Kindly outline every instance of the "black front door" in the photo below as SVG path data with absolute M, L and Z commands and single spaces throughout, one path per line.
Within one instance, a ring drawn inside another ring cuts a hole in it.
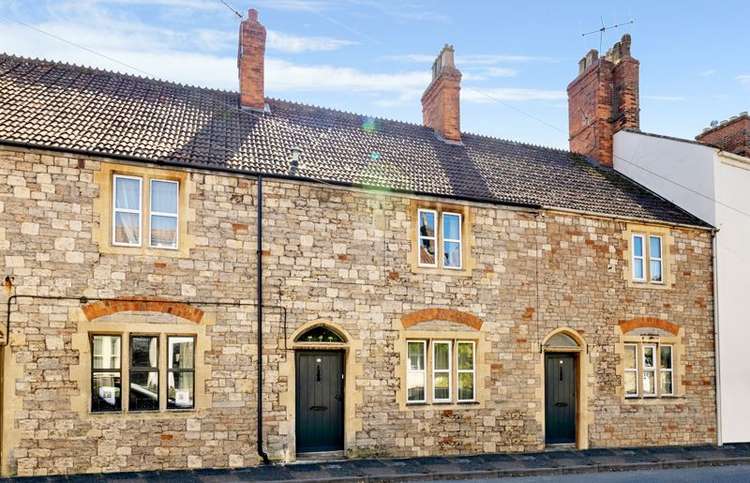
M 574 443 L 576 436 L 576 356 L 572 354 L 557 354 L 551 353 L 545 355 L 545 425 L 546 443 L 550 444 L 563 443 Z
M 343 450 L 344 419 L 343 351 L 296 351 L 296 445 L 298 453 L 309 452 Z

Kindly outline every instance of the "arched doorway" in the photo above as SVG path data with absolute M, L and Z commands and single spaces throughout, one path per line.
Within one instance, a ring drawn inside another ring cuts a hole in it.
M 585 429 L 582 416 L 585 412 L 585 401 L 582 397 L 585 365 L 581 362 L 586 345 L 580 335 L 574 330 L 565 328 L 556 330 L 549 334 L 542 345 L 544 380 L 544 403 L 545 445 L 569 445 L 584 446 Z
M 295 405 L 296 417 L 295 426 L 296 454 L 344 451 L 345 370 L 345 350 L 347 339 L 341 332 L 326 324 L 316 324 L 303 330 L 294 338 L 295 354 L 295 388 L 296 400 Z

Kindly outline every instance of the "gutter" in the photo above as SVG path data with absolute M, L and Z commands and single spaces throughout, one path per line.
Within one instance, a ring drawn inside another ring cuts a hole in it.
M 722 429 L 721 402 L 720 361 L 719 324 L 719 300 L 718 275 L 717 234 L 718 230 L 712 231 L 713 271 L 713 287 L 714 309 L 714 339 L 715 351 L 714 355 L 715 367 L 715 399 L 716 411 L 717 433 L 717 445 L 723 446 Z

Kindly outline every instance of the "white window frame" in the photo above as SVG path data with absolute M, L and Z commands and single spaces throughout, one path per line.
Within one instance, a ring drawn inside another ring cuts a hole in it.
M 642 382 L 639 376 L 639 372 L 638 368 L 639 364 L 639 344 L 635 343 L 625 343 L 624 346 L 626 352 L 629 347 L 633 347 L 635 351 L 634 360 L 635 368 L 628 368 L 623 364 L 625 374 L 626 373 L 635 373 L 635 380 L 636 392 L 632 394 L 628 394 L 624 387 L 625 383 L 623 378 L 623 387 L 625 394 L 625 398 L 635 398 L 639 397 L 641 391 L 640 390 Z
M 476 343 L 473 341 L 456 341 L 456 357 L 457 379 L 457 402 L 471 402 L 476 401 Z M 463 344 L 466 344 L 472 346 L 472 370 L 460 369 L 460 365 L 458 363 L 459 352 L 458 347 Z M 472 397 L 469 399 L 462 399 L 460 396 L 460 382 L 462 373 L 472 373 Z
M 642 355 L 641 359 L 642 365 L 642 376 L 640 382 L 642 386 L 645 374 L 649 372 L 653 374 L 653 393 L 646 393 L 645 388 L 641 387 L 644 398 L 657 397 L 659 393 L 657 365 L 658 364 L 657 357 L 658 357 L 657 344 L 642 344 Z M 652 348 L 652 356 L 653 364 L 650 368 L 646 366 L 646 356 L 647 348 Z
M 406 359 L 407 368 L 406 391 L 406 400 L 407 404 L 416 403 L 425 403 L 427 400 L 427 393 L 428 395 L 426 375 L 428 365 L 427 354 L 427 340 L 407 340 L 407 350 Z M 423 398 L 419 400 L 415 399 L 409 399 L 409 385 L 408 383 L 410 374 L 421 374 L 423 393 L 424 394 Z M 413 370 L 410 365 L 409 354 L 409 344 L 420 344 L 422 348 L 422 357 L 424 366 L 422 370 Z
M 462 226 L 462 214 L 453 212 L 442 212 L 441 219 L 443 230 L 446 225 L 445 222 L 445 216 L 454 216 L 458 217 L 458 239 L 449 239 L 445 238 L 445 233 L 441 232 L 442 243 L 441 244 L 441 263 L 443 268 L 453 270 L 462 270 L 463 264 Z M 451 242 L 458 243 L 459 249 L 459 266 L 446 266 L 444 259 L 446 242 Z
M 665 276 L 664 271 L 663 254 L 664 250 L 663 243 L 663 237 L 659 235 L 648 235 L 648 279 L 650 283 L 659 284 L 663 284 Z M 660 266 L 661 280 L 654 280 L 651 271 L 651 261 L 658 261 Z M 659 239 L 660 252 L 658 257 L 653 256 L 651 252 L 651 238 Z M 644 271 L 644 276 L 646 273 Z
M 647 255 L 646 237 L 642 234 L 633 234 L 631 240 L 632 247 L 631 248 L 631 273 L 633 281 L 641 282 L 645 282 L 647 279 L 648 268 L 646 264 Z M 635 248 L 636 244 L 635 243 L 636 238 L 640 238 L 642 250 L 640 256 L 636 255 Z M 639 278 L 636 275 L 636 260 L 640 260 L 642 267 L 642 272 L 643 276 Z
M 438 260 L 440 256 L 438 243 L 439 227 L 439 219 L 438 212 L 434 210 L 418 208 L 416 228 L 417 234 L 417 258 L 418 266 L 423 267 L 429 267 L 434 268 L 438 267 Z M 434 233 L 433 237 L 423 236 L 421 233 L 421 213 L 432 213 L 434 221 Z M 421 254 L 422 240 L 432 240 L 435 252 L 433 264 L 423 263 L 422 261 Z
M 180 232 L 179 217 L 180 185 L 179 181 L 155 178 L 149 179 L 149 222 L 148 245 L 151 248 L 157 249 L 178 250 L 179 246 L 179 230 Z M 153 211 L 153 185 L 155 181 L 163 183 L 169 183 L 177 185 L 176 213 L 169 213 Z M 152 230 L 153 225 L 152 221 L 154 216 L 174 218 L 176 223 L 175 246 L 160 246 L 152 244 Z
M 112 244 L 116 246 L 138 247 L 142 246 L 143 226 L 143 179 L 142 177 L 113 174 L 112 191 Z M 139 223 L 138 236 L 138 244 L 118 242 L 116 238 L 116 213 L 124 213 L 137 214 Z M 124 179 L 137 180 L 139 184 L 138 201 L 139 210 L 124 208 L 117 208 L 117 179 Z
M 451 341 L 447 340 L 436 340 L 432 342 L 433 347 L 432 352 L 432 401 L 436 403 L 452 402 L 453 387 L 452 386 L 452 362 L 453 354 Z M 441 399 L 434 396 L 436 388 L 435 383 L 435 377 L 438 373 L 442 374 L 447 372 L 448 376 L 448 398 Z M 438 345 L 447 345 L 448 349 L 448 369 L 436 369 L 435 361 L 436 359 L 436 352 Z
M 672 344 L 660 344 L 658 349 L 659 351 L 659 381 L 658 389 L 660 396 L 673 396 L 675 393 L 674 366 L 674 348 Z M 667 393 L 661 393 L 661 378 L 664 373 L 668 373 L 672 383 L 671 386 L 671 392 Z M 666 369 L 661 367 L 661 349 L 669 346 L 670 360 L 670 368 Z

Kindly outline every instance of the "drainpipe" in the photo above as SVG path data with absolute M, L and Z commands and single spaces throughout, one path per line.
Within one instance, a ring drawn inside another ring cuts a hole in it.
M 719 319 L 719 300 L 718 271 L 717 234 L 718 230 L 714 229 L 712 233 L 713 269 L 713 284 L 714 306 L 714 328 L 715 350 L 715 397 L 716 411 L 717 433 L 717 445 L 723 446 L 722 435 L 721 398 L 720 368 Z
M 257 372 L 257 452 L 265 464 L 269 463 L 269 459 L 267 454 L 263 448 L 263 337 L 262 333 L 263 323 L 263 267 L 262 263 L 263 235 L 263 180 L 262 176 L 258 176 L 256 201 L 257 207 L 257 278 L 256 282 L 257 294 L 257 357 L 258 361 Z

